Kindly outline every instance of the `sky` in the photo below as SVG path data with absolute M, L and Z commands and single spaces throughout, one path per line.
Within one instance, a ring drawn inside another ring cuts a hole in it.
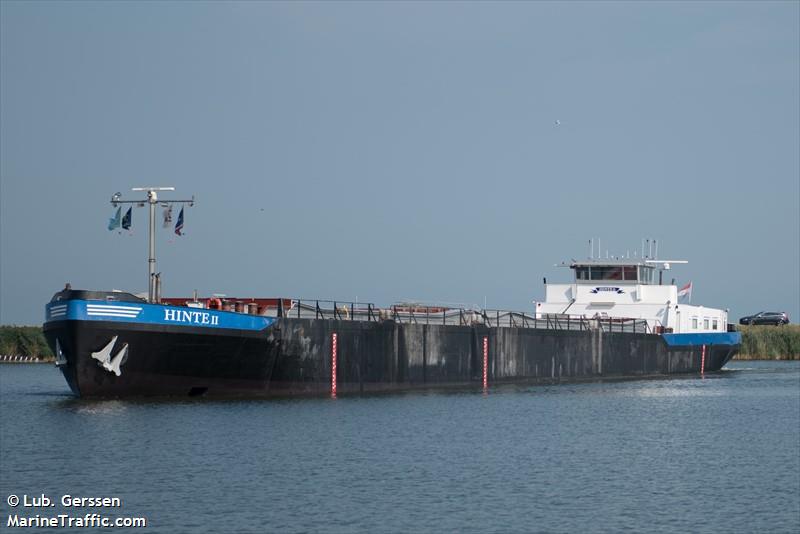
M 531 311 L 531 300 L 544 298 L 543 281 L 570 281 L 572 272 L 555 264 L 589 256 L 589 238 L 599 239 L 603 256 L 639 252 L 642 238 L 658 239 L 660 258 L 689 260 L 669 273 L 680 284 L 693 281 L 693 304 L 730 309 L 731 319 L 762 310 L 788 311 L 793 322 L 800 321 L 800 8 L 798 2 L 187 2 L 22 2 L 0 1 L 0 324 L 42 324 L 45 304 L 62 287 L 147 291 L 146 208 L 134 209 L 132 232 L 107 231 L 112 193 L 136 200 L 135 186 L 175 186 L 163 199 L 196 197 L 196 205 L 186 209 L 184 237 L 159 228 L 156 249 L 164 296 L 211 295 L 317 298 L 389 304 L 405 300 L 455 303 Z

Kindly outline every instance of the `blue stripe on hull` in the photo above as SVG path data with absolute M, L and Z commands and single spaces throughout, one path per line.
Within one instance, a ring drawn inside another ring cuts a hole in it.
M 741 332 L 705 332 L 703 333 L 681 333 L 663 334 L 662 336 L 666 343 L 671 346 L 689 346 L 712 345 L 722 344 L 731 345 L 737 345 L 741 344 Z
M 179 326 L 205 327 L 215 329 L 233 329 L 253 331 L 262 331 L 274 323 L 275 318 L 255 315 L 198 308 L 193 308 L 133 302 L 124 302 L 100 300 L 70 300 L 50 302 L 46 307 L 46 323 L 65 320 L 96 321 Z

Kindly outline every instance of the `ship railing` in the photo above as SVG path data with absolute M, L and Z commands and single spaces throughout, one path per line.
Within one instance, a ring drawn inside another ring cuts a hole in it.
M 591 325 L 585 317 L 566 315 L 548 315 L 537 318 L 535 315 L 522 312 L 503 310 L 484 310 L 482 314 L 484 319 L 484 324 L 489 327 L 500 327 L 523 328 L 564 330 L 591 330 Z
M 407 324 L 430 324 L 468 326 L 482 325 L 490 328 L 497 327 L 582 331 L 599 330 L 605 333 L 654 333 L 646 320 L 640 319 L 599 316 L 591 317 L 563 314 L 542 314 L 538 316 L 524 312 L 496 309 L 446 308 L 439 306 L 409 305 L 394 305 L 388 308 L 379 308 L 371 303 L 364 303 L 329 300 L 307 299 L 293 299 L 291 307 L 287 309 L 279 307 L 278 316 L 283 317 L 303 319 L 327 319 L 345 321 L 357 321 L 376 322 L 389 320 Z
M 378 311 L 374 304 L 370 303 L 348 302 L 329 300 L 307 299 L 293 299 L 291 307 L 287 309 L 280 307 L 278 311 L 278 317 L 313 319 L 349 320 L 356 321 L 379 321 Z
M 535 328 L 546 328 L 545 322 L 536 319 L 534 315 L 522 312 L 494 309 L 482 310 L 483 324 L 489 327 Z
M 545 321 L 548 329 L 573 330 L 599 330 L 605 333 L 623 332 L 628 333 L 653 333 L 646 320 L 642 319 L 601 316 L 590 317 L 561 314 L 545 314 L 537 320 L 540 321 Z
M 432 324 L 465 326 L 475 324 L 479 322 L 480 314 L 478 310 L 466 308 L 446 308 L 439 306 L 425 306 L 393 305 L 388 311 L 391 319 L 397 322 L 413 324 Z
M 490 327 L 501 327 L 583 331 L 594 330 L 600 330 L 604 332 L 652 333 L 647 321 L 642 319 L 609 317 L 600 317 L 594 318 L 564 314 L 545 314 L 538 317 L 534 315 L 520 312 L 501 310 L 482 310 L 483 324 Z
M 342 301 L 310 299 L 291 299 L 291 307 L 278 306 L 277 317 L 305 319 L 326 319 L 350 321 L 365 321 L 369 322 L 391 320 L 402 323 L 417 324 L 471 325 L 481 323 L 481 314 L 479 310 L 463 308 L 445 308 L 440 306 L 396 305 L 386 308 L 379 308 L 371 303 L 361 303 Z

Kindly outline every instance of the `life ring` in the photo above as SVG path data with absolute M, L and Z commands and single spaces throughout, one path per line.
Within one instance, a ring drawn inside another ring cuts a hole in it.
M 209 298 L 207 302 L 207 307 L 208 309 L 212 309 L 221 310 L 222 308 L 222 301 L 218 298 L 214 297 L 216 298 Z

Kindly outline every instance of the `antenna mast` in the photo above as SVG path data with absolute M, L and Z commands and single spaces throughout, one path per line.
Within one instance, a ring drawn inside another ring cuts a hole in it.
M 142 207 L 145 203 L 149 203 L 149 231 L 148 246 L 149 250 L 148 265 L 148 302 L 152 303 L 157 301 L 157 293 L 156 288 L 157 284 L 155 248 L 155 232 L 156 206 L 159 201 L 157 196 L 157 192 L 164 191 L 174 191 L 175 187 L 135 187 L 131 191 L 141 191 L 147 193 L 147 198 L 143 200 L 121 200 L 121 193 L 116 193 L 112 196 L 111 201 L 112 206 L 116 207 L 120 204 L 136 204 Z M 174 204 L 187 204 L 191 207 L 194 203 L 194 195 L 191 200 L 169 200 L 168 202 Z

